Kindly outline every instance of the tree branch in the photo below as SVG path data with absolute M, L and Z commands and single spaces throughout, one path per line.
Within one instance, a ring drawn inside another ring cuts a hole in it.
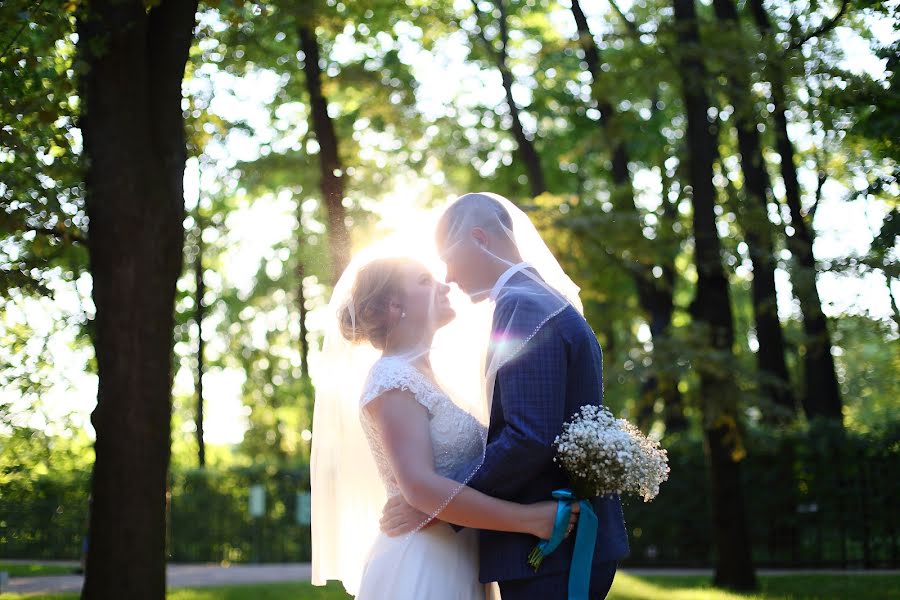
M 478 35 L 488 52 L 495 62 L 496 66 L 504 79 L 509 78 L 511 81 L 511 76 L 507 64 L 507 42 L 508 34 L 506 20 L 506 12 L 501 0 L 497 0 L 501 13 L 500 32 L 501 49 L 497 50 L 488 38 L 482 25 L 482 18 L 483 16 L 486 20 L 488 16 L 477 5 L 477 0 L 472 0 L 473 7 L 478 27 Z M 507 102 L 512 102 L 511 97 Z
M 630 32 L 638 38 L 640 34 L 639 29 L 635 22 L 630 19 L 619 6 L 615 0 L 609 0 L 610 4 L 619 16 L 625 23 Z
M 25 20 L 10 40 L 4 49 L 0 53 L 0 60 L 6 57 L 7 53 L 12 47 L 25 29 L 32 21 L 30 20 Z M 36 10 L 42 4 L 43 0 L 37 0 L 37 1 L 31 10 Z
M 807 42 L 814 37 L 818 37 L 834 29 L 837 25 L 849 7 L 849 0 L 841 0 L 841 4 L 837 13 L 832 18 L 825 21 L 817 28 L 807 33 L 800 38 L 793 41 L 788 48 L 784 51 L 783 55 L 787 54 L 802 47 Z
M 823 192 L 823 187 L 828 178 L 827 163 L 828 156 L 826 147 L 827 141 L 827 135 L 824 130 L 824 122 L 821 129 L 822 135 L 822 141 L 818 148 L 814 151 L 817 179 L 817 183 L 814 195 L 814 201 L 807 213 L 810 225 L 812 225 L 818 207 L 822 198 Z M 806 88 L 809 99 L 808 106 L 810 115 L 814 114 L 813 98 L 815 97 L 809 85 Z M 815 121 L 811 121 L 810 126 L 813 134 L 817 129 Z
M 814 219 L 816 212 L 823 195 L 823 187 L 828 178 L 828 174 L 820 168 L 817 175 L 817 186 L 815 191 L 814 202 L 807 213 L 811 224 Z
M 56 238 L 65 242 L 69 241 L 85 245 L 89 244 L 87 238 L 78 233 L 73 232 L 68 230 L 45 227 L 35 227 L 25 226 L 24 230 Z
M 608 0 L 610 4 L 618 15 L 626 23 L 626 28 L 633 38 L 640 44 L 646 45 L 641 38 L 641 33 L 638 26 L 619 6 L 616 0 Z M 664 52 L 660 53 L 663 58 L 674 65 L 673 56 L 673 50 L 671 46 L 665 42 L 659 34 L 659 29 L 657 29 L 657 44 Z
M 645 270 L 635 261 L 626 259 L 618 254 L 615 249 L 610 246 L 607 241 L 595 227 L 587 227 L 577 224 L 570 223 L 566 225 L 576 237 L 583 241 L 589 242 L 606 255 L 612 262 L 620 267 L 624 271 L 632 276 L 641 277 L 645 275 Z
M 579 36 L 579 42 L 585 54 L 585 60 L 588 64 L 588 68 L 596 86 L 599 73 L 600 65 L 600 54 L 595 40 L 588 24 L 586 16 L 583 11 L 578 0 L 571 0 L 573 16 L 576 22 L 576 26 Z
M 500 51 L 501 60 L 505 66 L 508 55 L 508 27 L 506 7 L 503 0 L 495 0 L 495 3 L 499 9 L 500 15 L 499 21 L 501 46 Z
M 900 308 L 894 295 L 893 290 L 893 283 L 895 279 L 889 274 L 885 272 L 885 275 L 887 283 L 887 289 L 893 313 L 893 318 L 899 329 L 900 329 Z
M 478 35 L 488 52 L 494 59 L 497 62 L 498 66 L 502 64 L 501 59 L 493 45 L 487 37 L 482 21 L 484 14 L 478 6 L 478 0 L 471 0 L 478 30 Z

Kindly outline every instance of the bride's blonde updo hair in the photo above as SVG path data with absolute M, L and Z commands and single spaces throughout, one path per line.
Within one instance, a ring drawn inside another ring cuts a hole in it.
M 383 350 L 391 327 L 390 305 L 392 301 L 399 301 L 403 296 L 402 281 L 403 268 L 410 260 L 399 258 L 385 258 L 372 261 L 361 268 L 358 272 L 352 288 L 350 298 L 341 308 L 338 315 L 341 333 L 347 340 L 358 343 L 371 343 L 376 349 Z

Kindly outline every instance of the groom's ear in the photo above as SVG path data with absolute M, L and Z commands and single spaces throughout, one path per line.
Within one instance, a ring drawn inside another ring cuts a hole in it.
M 479 227 L 474 227 L 471 232 L 472 237 L 477 245 L 483 248 L 487 246 L 488 238 L 486 231 Z

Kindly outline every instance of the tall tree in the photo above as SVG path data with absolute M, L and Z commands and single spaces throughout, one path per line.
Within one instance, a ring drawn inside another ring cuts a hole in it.
M 632 231 L 632 238 L 640 243 L 644 238 L 641 229 L 640 214 L 629 169 L 629 153 L 624 132 L 605 86 L 609 78 L 603 78 L 601 69 L 602 57 L 579 1 L 571 0 L 571 8 L 575 21 L 580 43 L 585 55 L 585 62 L 593 82 L 592 89 L 594 101 L 600 113 L 600 124 L 611 155 L 611 171 L 615 188 L 612 194 L 613 205 L 623 216 L 624 225 Z M 652 340 L 657 348 L 666 343 L 670 336 L 674 303 L 674 282 L 675 276 L 674 253 L 664 251 L 657 257 L 662 276 L 656 278 L 653 272 L 654 264 L 635 261 L 629 265 L 628 271 L 634 281 L 639 302 L 649 325 Z M 662 396 L 665 408 L 666 431 L 670 432 L 684 429 L 687 425 L 683 412 L 683 403 L 677 380 L 664 369 L 647 374 L 642 384 L 643 403 L 645 411 L 652 408 L 657 396 Z M 646 253 L 640 252 L 643 258 Z
M 349 261 L 350 249 L 350 242 L 345 220 L 346 212 L 343 202 L 345 193 L 344 184 L 344 172 L 339 153 L 338 140 L 333 122 L 328 112 L 328 102 L 322 88 L 319 43 L 316 33 L 315 13 L 310 6 L 298 26 L 300 48 L 304 55 L 303 67 L 309 99 L 310 119 L 319 147 L 320 187 L 328 218 L 330 252 L 332 265 L 332 284 L 336 283 Z
M 794 146 L 788 134 L 787 80 L 783 63 L 785 57 L 780 45 L 775 43 L 773 27 L 762 0 L 750 0 L 748 5 L 757 27 L 767 43 L 769 50 L 764 73 L 770 83 L 772 111 L 777 152 L 780 156 L 780 169 L 785 192 L 785 200 L 790 212 L 793 232 L 788 238 L 788 245 L 795 262 L 792 274 L 793 285 L 802 312 L 805 337 L 803 408 L 808 419 L 823 418 L 841 423 L 842 419 L 842 401 L 832 354 L 832 344 L 816 283 L 817 267 L 813 251 L 814 233 L 811 214 L 807 215 L 803 209 Z M 791 45 L 793 49 L 810 37 L 804 36 Z M 841 10 L 830 25 L 834 27 L 843 12 L 844 2 Z
M 514 78 L 509 65 L 509 29 L 507 0 L 491 0 L 496 10 L 489 14 L 479 8 L 479 0 L 472 0 L 473 8 L 477 23 L 477 34 L 487 52 L 500 74 L 508 111 L 510 115 L 512 132 L 517 144 L 517 153 L 527 174 L 530 193 L 533 198 L 548 190 L 539 155 L 535 147 L 534 140 L 527 135 L 521 119 L 521 109 L 513 97 L 513 89 Z M 484 30 L 493 23 L 490 14 L 496 13 L 495 25 L 498 31 L 497 39 L 491 41 Z
M 297 299 L 299 326 L 299 340 L 301 364 L 301 376 L 306 379 L 310 378 L 309 369 L 309 354 L 308 309 L 306 303 L 306 295 L 304 287 L 304 282 L 306 275 L 306 269 L 304 263 L 300 260 L 297 267 Z
M 198 448 L 198 464 L 201 468 L 206 466 L 206 453 L 204 437 L 204 405 L 203 380 L 206 368 L 205 353 L 205 343 L 203 335 L 203 326 L 206 313 L 206 306 L 204 298 L 206 291 L 204 275 L 204 242 L 203 238 L 204 220 L 199 200 L 196 209 L 196 254 L 194 258 L 194 267 L 195 284 L 194 321 L 197 327 L 197 342 L 195 388 L 196 392 L 196 436 Z
M 95 459 L 91 485 L 90 546 L 82 597 L 91 600 L 145 599 L 162 600 L 166 591 L 165 553 L 166 485 L 170 454 L 170 437 L 173 333 L 176 281 L 182 269 L 184 233 L 183 171 L 186 155 L 182 107 L 182 80 L 195 24 L 196 1 L 166 0 L 148 8 L 142 0 L 98 0 L 80 4 L 78 19 L 78 50 L 84 70 L 80 73 L 81 125 L 87 162 L 86 207 L 89 220 L 89 251 L 96 319 L 95 351 L 99 377 L 97 405 L 91 417 L 96 432 Z
M 721 245 L 716 224 L 715 202 L 716 192 L 713 183 L 713 167 L 717 153 L 717 144 L 708 119 L 710 103 L 704 86 L 708 79 L 706 68 L 703 62 L 694 0 L 674 0 L 674 16 L 679 49 L 678 57 L 687 125 L 688 181 L 692 188 L 693 223 L 697 280 L 691 314 L 703 337 L 703 345 L 709 348 L 717 359 L 694 365 L 700 376 L 700 391 L 704 433 L 709 463 L 714 540 L 716 553 L 714 583 L 719 586 L 747 590 L 756 588 L 756 579 L 750 550 L 751 546 L 745 512 L 741 478 L 737 399 L 738 392 L 731 365 L 733 361 L 734 326 L 726 274 L 722 264 Z
M 736 6 L 732 0 L 713 0 L 716 17 L 725 29 L 722 55 L 734 58 L 725 62 L 725 75 L 728 83 L 727 94 L 734 110 L 734 124 L 737 134 L 741 168 L 743 175 L 743 191 L 747 202 L 741 204 L 738 211 L 753 268 L 751 292 L 758 346 L 756 357 L 762 395 L 773 402 L 771 417 L 789 419 L 795 415 L 796 409 L 787 366 L 784 336 L 778 316 L 775 277 L 776 265 L 772 232 L 773 228 L 768 218 L 768 209 L 771 185 L 764 161 L 751 82 L 751 67 L 747 59 L 750 51 L 743 43 Z

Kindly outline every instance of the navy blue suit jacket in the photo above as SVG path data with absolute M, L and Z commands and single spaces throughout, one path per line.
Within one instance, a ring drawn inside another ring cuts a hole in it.
M 553 462 L 555 453 L 552 444 L 565 422 L 584 405 L 603 403 L 601 348 L 592 330 L 578 311 L 569 305 L 541 326 L 548 310 L 527 293 L 530 286 L 540 289 L 540 284 L 519 272 L 510 280 L 512 291 L 499 296 L 494 314 L 493 331 L 525 339 L 540 326 L 539 332 L 522 351 L 499 370 L 495 382 L 484 462 L 467 485 L 491 496 L 521 503 L 549 500 L 554 490 L 569 486 L 565 472 Z M 529 578 L 568 571 L 575 537 L 571 535 L 546 559 L 537 573 L 527 564 L 527 556 L 538 540 L 531 535 L 481 530 L 480 534 L 480 580 L 484 582 Z M 592 504 L 599 520 L 594 563 L 617 560 L 628 554 L 628 542 L 619 497 L 593 498 Z

